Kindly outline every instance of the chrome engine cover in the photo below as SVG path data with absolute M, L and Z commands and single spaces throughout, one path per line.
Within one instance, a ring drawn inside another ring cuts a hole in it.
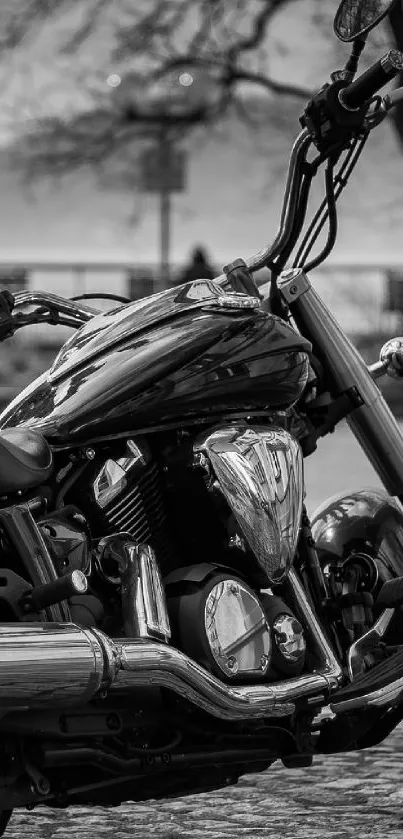
M 299 444 L 288 432 L 279 427 L 252 427 L 238 426 L 221 427 L 196 442 L 194 449 L 196 454 L 206 457 L 217 480 L 220 488 L 239 525 L 243 535 L 269 580 L 270 584 L 278 584 L 285 579 L 291 567 L 297 544 L 300 526 L 304 493 L 303 458 Z
M 204 613 L 205 631 L 212 655 L 217 665 L 227 677 L 265 675 L 269 669 L 271 657 L 271 640 L 269 627 L 262 607 L 257 597 L 251 589 L 239 580 L 226 579 L 216 583 L 207 597 Z

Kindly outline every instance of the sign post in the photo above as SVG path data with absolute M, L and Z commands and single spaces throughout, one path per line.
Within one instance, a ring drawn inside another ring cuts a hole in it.
M 182 150 L 176 149 L 170 140 L 166 131 L 162 130 L 158 145 L 152 147 L 144 152 L 140 160 L 141 182 L 144 191 L 159 194 L 160 202 L 160 270 L 156 290 L 160 291 L 169 285 L 170 277 L 171 202 L 171 193 L 184 191 L 185 187 L 186 153 Z

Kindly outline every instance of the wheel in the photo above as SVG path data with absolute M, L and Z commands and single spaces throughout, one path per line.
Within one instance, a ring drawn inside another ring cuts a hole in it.
M 4 835 L 7 826 L 12 814 L 13 810 L 0 810 L 0 837 Z

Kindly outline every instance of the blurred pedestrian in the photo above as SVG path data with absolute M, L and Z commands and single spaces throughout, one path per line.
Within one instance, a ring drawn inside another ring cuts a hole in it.
M 179 284 L 195 281 L 197 279 L 213 279 L 216 273 L 208 262 L 205 250 L 202 247 L 198 246 L 192 252 L 191 260 L 177 280 Z

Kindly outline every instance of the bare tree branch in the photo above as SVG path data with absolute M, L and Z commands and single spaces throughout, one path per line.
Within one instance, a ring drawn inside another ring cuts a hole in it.
M 15 159 L 26 157 L 33 172 L 63 171 L 91 163 L 97 167 L 122 146 L 139 146 L 164 131 L 183 137 L 199 125 L 210 125 L 221 119 L 232 105 L 240 104 L 237 113 L 247 119 L 240 92 L 248 84 L 273 96 L 309 97 L 310 91 L 301 86 L 275 80 L 265 73 L 255 56 L 265 44 L 270 22 L 282 7 L 293 5 L 293 0 L 213 0 L 77 0 L 2 0 L 6 5 L 0 8 L 0 22 L 9 48 L 30 36 L 34 38 L 42 24 L 60 21 L 60 15 L 79 11 L 79 17 L 70 22 L 61 47 L 62 54 L 80 58 L 87 49 L 96 57 L 99 32 L 108 33 L 110 65 L 116 68 L 115 77 L 123 82 L 113 91 L 99 73 L 92 87 L 87 84 L 88 106 L 67 118 L 57 114 L 30 126 L 29 135 L 16 146 Z
M 2 50 L 12 50 L 19 46 L 26 36 L 36 30 L 51 16 L 56 16 L 68 5 L 78 5 L 79 0 L 2 0 L 0 8 L 0 46 Z
M 256 17 L 251 34 L 247 37 L 240 39 L 234 48 L 237 51 L 235 57 L 242 53 L 256 49 L 261 43 L 267 31 L 269 22 L 278 9 L 284 4 L 284 0 L 270 0 L 270 2 L 262 0 L 262 8 L 260 12 Z M 231 59 L 234 56 L 230 55 Z
M 284 96 L 291 96 L 301 98 L 305 101 L 313 95 L 313 90 L 288 83 L 281 83 L 259 73 L 248 72 L 243 70 L 235 70 L 231 72 L 230 82 L 248 82 L 264 88 L 269 92 Z

